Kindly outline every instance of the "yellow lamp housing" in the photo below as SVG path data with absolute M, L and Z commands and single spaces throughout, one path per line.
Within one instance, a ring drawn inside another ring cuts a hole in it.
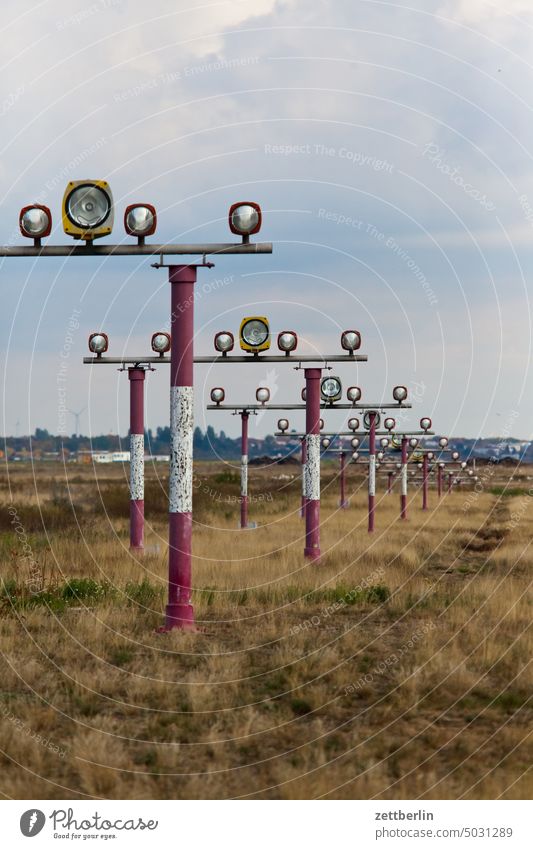
M 71 181 L 67 184 L 62 203 L 62 219 L 64 232 L 73 238 L 91 241 L 111 234 L 114 221 L 114 209 L 112 192 L 108 183 L 102 180 L 86 180 Z
M 239 334 L 240 349 L 256 354 L 261 351 L 269 350 L 270 346 L 270 332 L 268 318 L 261 316 L 253 316 L 243 318 L 240 325 Z

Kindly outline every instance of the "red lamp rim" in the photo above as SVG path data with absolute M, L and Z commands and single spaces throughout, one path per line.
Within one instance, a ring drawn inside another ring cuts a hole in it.
M 36 203 L 26 205 L 22 208 L 19 214 L 19 227 L 23 236 L 27 238 L 42 238 L 50 235 L 52 226 L 52 215 L 50 209 L 44 205 Z M 38 236 L 34 236 L 33 234 L 29 234 L 23 229 L 22 222 L 22 218 L 25 213 L 31 209 L 38 209 L 45 212 L 48 216 L 49 223 L 48 226 L 44 232 Z
M 361 344 L 361 334 L 358 330 L 351 329 L 341 331 L 341 345 L 344 349 L 351 350 L 355 350 L 359 348 Z M 344 343 L 344 336 L 349 333 L 355 333 L 357 336 L 359 341 L 355 348 L 348 348 Z
M 88 345 L 90 349 L 90 343 L 92 339 L 96 336 L 100 336 L 104 337 L 106 345 L 104 352 L 100 352 L 100 353 L 104 353 L 108 350 L 109 344 L 109 339 L 108 335 L 104 332 L 98 331 L 97 331 L 90 333 L 90 334 L 88 338 Z
M 136 202 L 138 203 L 129 204 L 126 208 L 124 214 L 124 227 L 128 235 L 139 237 L 139 234 L 132 231 L 127 224 L 127 217 L 130 211 L 138 207 L 146 207 L 152 214 L 153 218 L 153 222 L 152 226 L 149 230 L 142 234 L 143 238 L 154 234 L 157 226 L 157 213 L 154 205 L 147 203 Z
M 258 203 L 250 201 L 240 201 L 232 204 L 230 207 L 228 217 L 229 227 L 231 232 L 236 235 L 243 236 L 243 235 L 250 236 L 256 234 L 260 230 L 262 223 L 262 213 L 260 205 Z M 258 212 L 258 221 L 254 229 L 248 233 L 244 234 L 234 227 L 232 220 L 233 213 L 238 207 L 246 205 L 253 207 Z

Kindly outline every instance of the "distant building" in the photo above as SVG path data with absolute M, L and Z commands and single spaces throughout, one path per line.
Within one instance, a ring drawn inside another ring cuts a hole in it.
M 90 457 L 93 463 L 112 463 L 112 454 L 109 452 L 90 452 Z
M 118 451 L 116 452 L 112 452 L 111 456 L 112 462 L 130 462 L 130 451 Z

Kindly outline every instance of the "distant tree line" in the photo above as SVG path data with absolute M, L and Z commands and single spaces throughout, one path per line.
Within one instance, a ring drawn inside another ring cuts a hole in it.
M 61 436 L 50 434 L 47 429 L 37 428 L 32 436 L 6 437 L 2 440 L 5 455 L 30 456 L 42 456 L 56 453 L 73 454 L 89 451 L 120 451 L 129 450 L 129 434 L 125 436 L 106 434 L 90 437 L 82 435 Z M 240 457 L 241 451 L 240 438 L 229 438 L 223 430 L 217 434 L 211 425 L 205 432 L 198 427 L 194 429 L 193 444 L 195 456 L 200 459 L 236 459 Z M 146 453 L 153 455 L 165 455 L 170 453 L 170 428 L 167 426 L 145 431 L 145 439 Z M 271 434 L 262 439 L 254 439 L 250 441 L 249 455 L 253 457 L 265 454 L 286 453 L 285 446 L 280 447 Z
M 5 437 L 0 442 L 0 455 L 27 459 L 32 456 L 38 458 L 56 454 L 75 455 L 79 452 L 100 451 L 129 451 L 129 435 L 102 434 L 92 437 L 81 435 L 61 436 L 50 434 L 47 429 L 37 428 L 32 436 Z M 488 458 L 494 453 L 496 457 L 513 456 L 527 462 L 533 462 L 533 443 L 528 445 L 511 438 L 505 440 L 456 438 L 450 440 L 450 446 L 460 451 L 462 457 L 475 456 Z M 208 426 L 205 432 L 199 427 L 194 429 L 193 444 L 195 457 L 199 459 L 238 459 L 241 453 L 240 438 L 230 438 L 222 430 L 217 434 L 212 426 Z M 263 438 L 250 438 L 249 455 L 252 458 L 264 455 L 273 456 L 284 455 L 294 450 L 294 441 L 291 448 L 282 442 L 278 442 L 271 434 Z M 167 455 L 170 451 L 170 430 L 168 426 L 145 430 L 146 454 Z M 497 452 L 492 451 L 497 445 Z

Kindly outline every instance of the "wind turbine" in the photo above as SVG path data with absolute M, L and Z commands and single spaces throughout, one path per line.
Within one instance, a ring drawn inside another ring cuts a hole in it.
M 69 409 L 68 410 L 69 413 L 74 416 L 75 422 L 75 437 L 79 437 L 80 433 L 79 432 L 79 427 L 80 417 L 83 412 L 88 408 L 86 406 L 77 412 Z

